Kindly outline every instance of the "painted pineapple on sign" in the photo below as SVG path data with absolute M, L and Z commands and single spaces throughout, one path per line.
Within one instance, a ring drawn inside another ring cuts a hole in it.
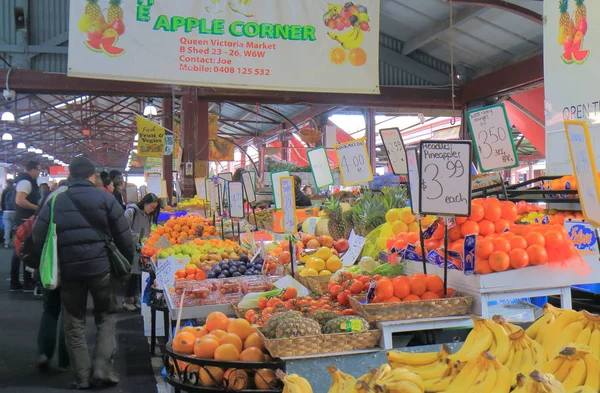
M 248 18 L 250 18 L 254 16 L 249 10 L 250 5 L 251 7 L 252 0 L 227 0 L 227 6 L 233 11 Z M 224 10 L 223 0 L 210 0 L 210 4 L 205 8 L 207 12 L 213 14 L 217 14 L 223 12 Z
M 106 19 L 98 0 L 86 0 L 84 13 L 79 20 L 78 25 L 79 30 L 87 35 L 87 40 L 83 43 L 88 49 L 94 52 L 102 53 L 110 57 L 117 57 L 125 54 L 125 49 L 116 46 L 119 39 L 125 32 L 125 26 L 123 22 L 124 13 L 121 6 L 122 0 L 109 0 Z
M 584 4 L 585 0 L 575 0 L 575 9 L 572 16 L 569 12 L 569 0 L 559 0 L 558 4 L 560 13 L 559 24 L 558 44 L 564 47 L 564 52 L 561 57 L 562 61 L 566 64 L 583 64 L 588 58 L 590 54 L 590 50 L 582 50 L 583 41 L 588 29 L 587 16 L 587 6 Z

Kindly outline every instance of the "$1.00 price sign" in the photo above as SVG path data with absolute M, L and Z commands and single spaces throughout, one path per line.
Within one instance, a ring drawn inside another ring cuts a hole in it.
M 406 150 L 407 161 L 408 165 L 408 169 L 409 189 L 410 193 L 411 209 L 412 213 L 416 215 L 419 214 L 419 195 L 420 191 L 419 170 L 418 157 L 416 148 L 411 148 Z
M 476 155 L 482 172 L 488 172 L 500 169 L 506 169 L 516 167 L 519 165 L 516 149 L 512 138 L 511 129 L 506 112 L 506 110 L 503 104 L 497 104 L 467 112 L 467 118 L 473 141 L 476 147 Z
M 229 194 L 228 198 L 230 215 L 234 218 L 244 218 L 243 195 L 243 186 L 242 182 L 232 181 L 228 182 L 228 186 Z
M 337 155 L 340 168 L 340 172 L 342 179 L 343 186 L 350 186 L 355 184 L 369 182 L 373 180 L 373 175 L 370 163 L 365 140 L 358 140 L 336 145 L 334 146 Z
M 594 156 L 592 141 L 586 121 L 565 121 L 565 128 L 574 171 L 577 179 L 580 200 L 582 207 L 584 218 L 600 226 L 600 180 L 597 174 L 598 170 Z
M 334 182 L 333 174 L 332 174 L 326 150 L 322 147 L 318 147 L 307 151 L 307 155 L 314 178 L 316 187 L 319 188 L 327 187 L 333 184 Z
M 195 178 L 196 193 L 197 193 L 199 199 L 207 199 L 206 179 L 204 178 Z
M 390 128 L 388 129 L 381 129 L 380 134 L 384 147 L 394 174 L 397 175 L 407 175 L 408 171 L 407 166 L 407 161 L 406 152 L 400 130 L 397 128 Z
M 279 177 L 281 193 L 281 201 L 283 222 L 282 227 L 286 233 L 293 233 L 297 232 L 296 204 L 295 197 L 295 190 L 294 177 L 291 176 Z
M 429 214 L 469 216 L 471 205 L 471 176 L 470 172 L 471 156 L 471 141 L 437 141 L 429 140 L 420 142 L 419 173 L 421 184 L 419 208 L 421 214 L 425 215 Z

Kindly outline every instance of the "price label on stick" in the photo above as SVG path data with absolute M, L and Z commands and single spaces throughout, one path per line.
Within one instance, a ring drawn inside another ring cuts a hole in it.
M 210 203 L 210 207 L 212 212 L 216 212 L 217 208 L 218 195 L 217 188 L 217 187 L 212 180 L 209 183 Z
M 175 263 L 174 258 L 171 254 L 167 259 L 161 260 L 156 263 L 156 285 L 158 289 L 162 289 L 166 285 L 170 285 L 174 284 L 175 279 L 174 275 L 175 271 Z
M 210 185 L 213 184 L 213 183 L 210 178 L 206 178 L 205 181 L 205 191 L 207 200 L 210 201 L 211 199 L 210 189 Z
M 600 226 L 600 180 L 598 176 L 598 169 L 595 160 L 591 136 L 586 121 L 565 121 L 565 128 L 573 167 L 577 180 L 580 200 L 584 217 L 595 224 Z
M 229 210 L 231 217 L 236 218 L 244 218 L 243 195 L 243 186 L 242 182 L 230 181 L 232 182 L 228 182 L 228 188 L 229 194 L 228 198 L 229 204 Z
M 275 205 L 276 210 L 282 209 L 281 200 L 281 186 L 280 179 L 283 177 L 289 177 L 290 175 L 289 171 L 282 171 L 276 172 L 271 173 L 271 183 L 273 190 L 273 194 Z
M 366 241 L 366 238 L 358 235 L 352 230 L 348 240 L 350 246 L 348 250 L 342 255 L 341 260 L 343 266 L 349 266 L 354 264 L 362 252 L 362 250 Z
M 411 148 L 406 151 L 408 172 L 409 186 L 411 205 L 411 209 L 413 214 L 419 214 L 419 197 L 420 190 L 418 158 L 418 153 L 416 148 Z
M 470 141 L 440 141 L 429 140 L 420 142 L 419 171 L 420 184 L 419 209 L 421 214 L 470 216 L 471 203 L 471 175 L 469 170 L 472 157 Z
M 297 222 L 296 211 L 294 178 L 291 175 L 286 177 L 280 177 L 281 201 L 283 221 L 283 225 L 282 226 L 285 232 L 289 233 L 293 233 L 297 232 Z
M 231 172 L 223 172 L 225 173 L 220 173 L 218 176 L 219 178 L 224 180 L 227 181 L 231 181 L 233 180 L 233 176 Z
M 243 171 L 241 177 L 244 188 L 244 190 L 246 197 L 246 199 L 248 203 L 253 203 L 257 201 L 254 185 L 251 174 L 249 172 Z
M 329 161 L 326 150 L 322 146 L 317 148 L 308 150 L 307 155 L 315 182 L 316 188 L 322 188 L 327 187 L 334 184 L 334 179 L 329 165 Z
M 207 198 L 206 185 L 205 178 L 195 178 L 196 193 L 200 199 L 205 199 Z
M 370 163 L 365 140 L 357 140 L 349 142 L 335 145 L 335 150 L 337 155 L 340 168 L 340 172 L 342 179 L 343 186 L 350 186 L 356 184 L 369 182 L 373 180 L 373 175 Z
M 381 129 L 380 134 L 384 147 L 394 174 L 397 175 L 407 175 L 408 172 L 406 152 L 400 130 L 397 128 L 390 128 L 388 129 Z
M 505 169 L 517 167 L 519 163 L 516 150 L 512 136 L 511 129 L 504 104 L 498 104 L 466 112 L 467 120 L 475 147 L 477 159 L 482 172 L 488 172 L 500 169 Z

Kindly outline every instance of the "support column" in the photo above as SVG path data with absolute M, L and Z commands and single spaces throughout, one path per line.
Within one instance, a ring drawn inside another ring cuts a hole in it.
M 166 185 L 168 198 L 167 199 L 169 205 L 173 205 L 173 155 L 169 155 L 167 156 L 163 156 L 163 179 L 166 180 Z M 171 97 L 164 97 L 163 100 L 163 126 L 169 130 L 174 130 L 173 107 L 173 101 Z
M 192 87 L 182 96 L 182 137 L 184 150 L 183 159 L 183 173 L 181 177 L 183 179 L 182 192 L 186 197 L 194 196 L 195 190 L 194 177 L 206 177 L 208 173 L 209 142 L 208 123 L 209 112 L 208 107 L 208 101 L 198 101 L 197 88 Z
M 369 156 L 372 170 L 374 176 L 376 173 L 376 131 L 375 108 L 366 108 L 365 113 L 366 133 L 367 149 Z

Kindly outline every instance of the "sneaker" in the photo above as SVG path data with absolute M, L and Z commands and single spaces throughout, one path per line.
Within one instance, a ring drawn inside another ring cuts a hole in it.
M 9 291 L 14 292 L 18 291 L 22 291 L 23 289 L 23 285 L 19 282 L 11 282 L 10 286 Z
M 26 293 L 33 293 L 36 287 L 34 284 L 29 282 L 30 283 L 24 283 L 24 285 L 22 287 L 23 292 Z
M 123 302 L 123 306 L 126 310 L 131 311 L 135 311 L 137 310 L 136 306 L 132 303 Z
M 5 244 L 5 248 L 4 246 L 5 249 L 10 249 L 11 248 L 10 244 Z
M 42 288 L 41 290 L 40 286 L 35 286 L 35 288 L 33 292 L 35 298 L 38 299 L 42 299 L 43 295 Z
M 42 372 L 48 372 L 50 366 L 48 357 L 45 355 L 39 355 L 37 363 L 37 366 L 41 373 Z
M 99 387 L 106 386 L 113 386 L 117 385 L 120 381 L 118 375 L 114 372 L 106 373 L 95 370 L 91 379 L 91 383 L 95 386 Z

